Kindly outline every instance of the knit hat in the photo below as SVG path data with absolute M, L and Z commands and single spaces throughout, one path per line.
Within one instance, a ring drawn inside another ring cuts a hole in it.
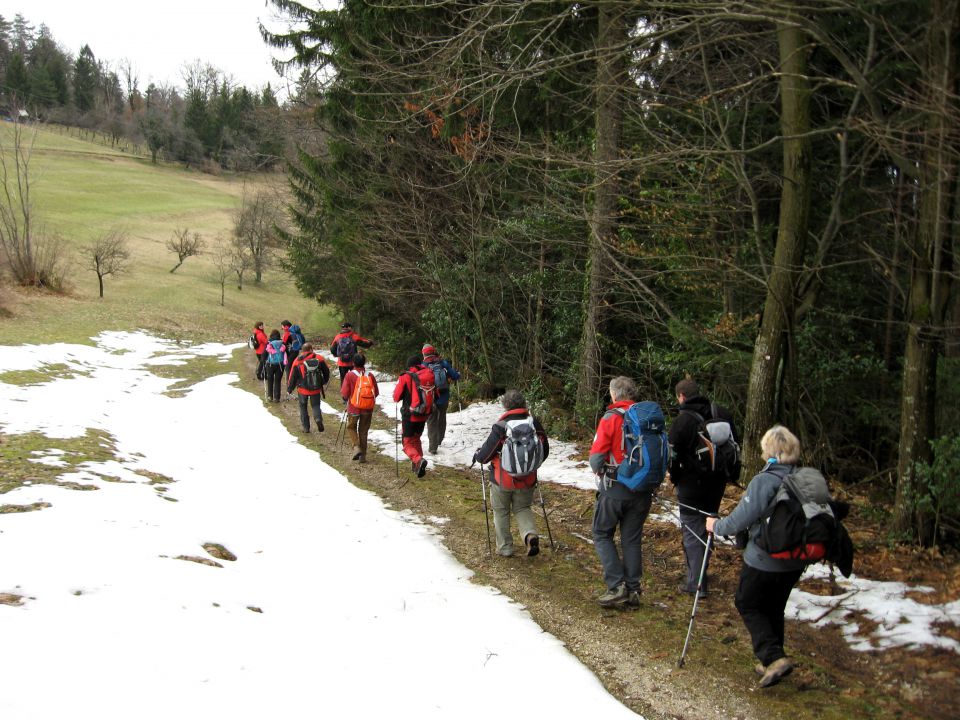
M 437 356 L 437 352 L 433 346 L 426 343 L 422 348 L 422 354 L 424 358 L 432 357 L 433 356 Z

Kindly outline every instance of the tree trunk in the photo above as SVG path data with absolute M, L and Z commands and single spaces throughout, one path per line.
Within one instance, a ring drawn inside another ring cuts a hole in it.
M 906 314 L 908 324 L 901 395 L 901 416 L 897 490 L 894 525 L 897 530 L 913 534 L 923 545 L 935 541 L 931 520 L 916 508 L 916 500 L 926 495 L 927 489 L 919 486 L 914 464 L 931 459 L 930 440 L 936 436 L 935 409 L 937 364 L 942 345 L 952 266 L 951 244 L 956 231 L 951 225 L 957 193 L 958 110 L 958 48 L 960 25 L 957 0 L 932 0 L 927 36 L 925 129 L 920 167 L 920 203 L 917 229 L 911 250 L 912 264 Z
M 762 320 L 755 346 L 749 379 L 744 437 L 744 465 L 751 475 L 762 462 L 759 442 L 764 432 L 783 415 L 783 380 L 789 375 L 784 368 L 789 349 L 793 345 L 796 285 L 803 259 L 810 203 L 811 163 L 809 134 L 810 126 L 810 91 L 806 73 L 807 41 L 802 30 L 785 20 L 777 23 L 777 30 L 781 69 L 781 132 L 783 136 L 783 176 L 776 247 L 768 281 Z
M 617 225 L 616 213 L 619 188 L 618 164 L 623 120 L 623 88 L 626 81 L 627 25 L 624 7 L 613 3 L 600 3 L 597 39 L 597 83 L 596 90 L 594 172 L 594 201 L 589 224 L 588 252 L 584 293 L 584 314 L 580 344 L 581 369 L 576 401 L 577 413 L 582 421 L 593 422 L 598 409 L 601 392 L 602 369 L 599 339 L 603 329 L 603 309 L 608 279 L 604 260 L 606 252 L 604 245 L 614 241 Z
M 104 284 L 102 275 L 98 274 L 99 293 L 99 297 L 102 299 L 104 296 Z

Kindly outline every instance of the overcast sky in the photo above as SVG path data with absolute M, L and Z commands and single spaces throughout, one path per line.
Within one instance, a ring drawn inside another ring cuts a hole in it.
M 276 19 L 274 8 L 263 0 L 162 0 L 156 3 L 120 0 L 0 0 L 0 15 L 9 22 L 20 13 L 36 28 L 45 23 L 59 44 L 75 56 L 84 44 L 89 44 L 96 58 L 116 68 L 122 59 L 129 58 L 139 72 L 141 91 L 151 82 L 182 85 L 182 67 L 198 59 L 213 65 L 248 87 L 260 87 L 269 81 L 276 90 L 286 85 L 271 67 L 272 51 L 263 43 L 258 30 L 258 19 L 275 31 L 285 26 Z

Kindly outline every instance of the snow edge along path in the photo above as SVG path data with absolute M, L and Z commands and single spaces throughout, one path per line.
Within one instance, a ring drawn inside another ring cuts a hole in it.
M 0 348 L 0 371 L 36 368 L 37 357 L 67 365 L 70 371 L 39 385 L 0 384 L 0 427 L 6 435 L 39 432 L 51 438 L 51 449 L 34 453 L 34 461 L 56 467 L 70 458 L 54 441 L 100 430 L 115 444 L 115 461 L 79 463 L 61 477 L 96 489 L 86 493 L 54 485 L 25 485 L 5 494 L 5 503 L 50 502 L 41 512 L 0 515 L 0 590 L 25 597 L 21 606 L 0 605 L 0 621 L 7 650 L 0 718 L 168 718 L 172 714 L 236 718 L 340 716 L 362 709 L 362 715 L 478 718 L 490 712 L 486 697 L 518 714 L 633 716 L 555 637 L 543 631 L 522 607 L 490 587 L 470 583 L 471 571 L 455 560 L 432 529 L 411 514 L 388 509 L 376 495 L 357 488 L 295 439 L 255 396 L 235 386 L 236 374 L 215 375 L 169 397 L 163 392 L 179 381 L 153 375 L 150 366 L 182 363 L 201 355 L 226 359 L 237 346 L 207 345 L 187 347 L 139 333 L 102 333 L 95 347 L 63 345 Z M 213 567 L 177 558 L 205 556 L 202 543 L 219 542 L 238 557 Z M 540 690 L 532 694 L 522 676 L 535 668 Z M 145 470 L 170 479 L 159 488 Z M 291 460 L 297 473 L 275 471 Z

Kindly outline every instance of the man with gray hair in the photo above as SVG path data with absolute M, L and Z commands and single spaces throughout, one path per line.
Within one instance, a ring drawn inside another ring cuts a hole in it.
M 652 501 L 652 492 L 631 489 L 617 480 L 617 470 L 624 457 L 623 428 L 624 414 L 638 400 L 638 390 L 633 380 L 623 375 L 612 379 L 609 386 L 611 402 L 598 425 L 589 458 L 591 468 L 598 478 L 598 487 L 593 520 L 593 536 L 596 551 L 601 562 L 607 591 L 597 601 L 603 607 L 640 607 L 642 567 L 642 532 Z M 618 526 L 620 530 L 621 556 L 613 540 Z

